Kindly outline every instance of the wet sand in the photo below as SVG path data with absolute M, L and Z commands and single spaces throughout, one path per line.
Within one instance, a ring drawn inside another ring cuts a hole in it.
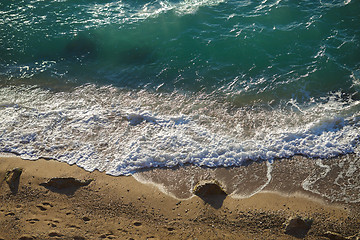
M 281 179 L 293 178 L 294 182 L 304 177 L 310 180 L 317 173 L 312 170 L 303 176 L 290 171 L 286 166 L 296 164 L 291 160 L 271 169 L 272 178 L 258 179 L 250 177 L 249 171 L 257 165 L 249 165 L 247 169 L 204 169 L 188 166 L 176 169 L 166 169 L 146 171 L 134 176 L 145 182 L 150 179 L 163 189 L 161 190 L 153 184 L 141 183 L 131 176 L 113 177 L 97 171 L 87 172 L 78 167 L 51 160 L 26 161 L 16 157 L 0 157 L 0 239 L 210 239 L 337 239 L 358 239 L 360 226 L 360 204 L 355 202 L 333 201 L 312 192 L 303 191 L 298 186 L 282 184 Z M 228 196 L 210 197 L 206 199 L 191 195 L 191 187 L 200 179 L 210 179 L 217 176 L 223 181 L 233 182 L 237 175 L 237 184 L 226 184 Z M 43 186 L 44 183 L 55 177 L 60 178 L 72 177 L 82 181 L 93 180 L 86 186 L 67 186 L 61 189 Z M 286 233 L 286 223 L 292 216 L 310 221 L 309 228 L 299 233 Z M 17 189 L 11 191 L 5 179 L 6 171 L 19 167 L 22 171 Z M 258 168 L 260 175 L 269 171 L 260 164 Z M 354 190 L 348 193 L 355 199 L 358 190 Z M 315 190 L 323 186 L 319 185 L 311 185 Z M 241 194 L 249 197 L 241 198 Z
M 244 198 L 249 197 L 259 192 L 269 191 L 280 193 L 284 195 L 295 194 L 301 194 L 310 197 L 319 198 L 329 203 L 360 203 L 360 175 L 358 172 L 360 169 L 360 157 L 354 154 L 350 154 L 331 159 L 309 159 L 305 157 L 298 156 L 288 159 L 281 159 L 275 160 L 271 163 L 262 161 L 258 162 L 251 162 L 247 166 L 228 168 L 219 167 L 217 168 L 203 168 L 191 165 L 187 165 L 171 169 L 167 168 L 156 168 L 139 172 L 133 175 L 139 181 L 145 183 L 151 183 L 156 185 L 166 193 L 181 199 L 185 199 L 192 196 L 192 190 L 197 182 L 204 180 L 208 180 L 215 179 L 220 182 L 230 195 L 234 198 Z

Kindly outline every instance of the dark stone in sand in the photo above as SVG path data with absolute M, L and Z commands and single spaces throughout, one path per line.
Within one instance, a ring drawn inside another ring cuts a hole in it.
M 141 226 L 142 224 L 142 223 L 137 221 L 133 223 L 135 224 L 133 225 L 137 226 Z
M 86 238 L 81 236 L 74 236 L 73 239 L 76 240 L 86 240 Z
M 24 235 L 20 237 L 19 240 L 31 240 L 36 239 L 34 237 L 26 235 Z
M 64 235 L 62 234 L 61 234 L 55 231 L 51 231 L 48 235 L 48 236 L 53 237 L 61 237 Z
M 12 170 L 7 171 L 5 176 L 5 180 L 9 186 L 10 189 L 12 193 L 17 193 L 20 180 L 20 176 L 22 173 L 23 169 L 19 168 L 15 168 Z
M 46 211 L 48 209 L 46 208 L 45 207 L 41 205 L 37 205 L 36 207 L 42 211 Z
M 310 230 L 312 224 L 312 220 L 310 219 L 304 219 L 298 216 L 299 217 L 294 217 L 289 219 L 286 224 L 285 233 L 299 238 L 304 238 L 309 230 Z
M 219 196 L 219 195 L 226 196 L 227 194 L 218 181 L 214 180 L 203 180 L 205 181 L 201 181 L 195 185 L 194 190 L 193 188 L 193 193 L 198 196 L 202 197 Z
M 48 181 L 48 182 L 40 184 L 40 185 L 48 187 L 50 187 L 58 189 L 63 189 L 77 187 L 86 186 L 90 184 L 92 180 L 79 180 L 71 177 L 69 178 L 53 178 Z
M 193 193 L 198 196 L 206 203 L 217 209 L 221 208 L 222 205 L 224 200 L 227 196 L 227 194 L 225 190 L 224 190 L 219 182 L 215 180 L 205 180 L 198 182 L 193 189 Z

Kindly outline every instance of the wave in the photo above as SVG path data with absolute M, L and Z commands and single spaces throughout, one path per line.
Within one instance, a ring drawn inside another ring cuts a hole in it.
M 51 158 L 77 165 L 91 171 L 98 169 L 112 175 L 129 175 L 143 168 L 160 167 L 171 167 L 190 163 L 198 166 L 219 167 L 239 166 L 254 161 L 272 161 L 278 158 L 287 158 L 296 155 L 301 155 L 313 158 L 328 158 L 349 153 L 356 153 L 360 135 L 358 130 L 360 126 L 360 101 L 345 99 L 341 93 L 331 94 L 325 98 L 303 104 L 299 104 L 293 100 L 275 106 L 269 105 L 235 107 L 224 99 L 213 99 L 208 95 L 188 96 L 175 92 L 170 94 L 123 90 L 108 86 L 98 88 L 93 85 L 83 85 L 69 92 L 53 92 L 34 87 L 5 87 L 0 90 L 0 110 L 2 117 L 0 121 L 0 151 L 16 153 L 25 159 Z

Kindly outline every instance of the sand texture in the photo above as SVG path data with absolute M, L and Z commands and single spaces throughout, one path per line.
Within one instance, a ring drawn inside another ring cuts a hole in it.
M 50 160 L 25 161 L 17 157 L 0 157 L 0 239 L 10 240 L 17 239 L 175 239 L 342 239 L 359 239 L 360 223 L 359 204 L 330 204 L 318 199 L 313 199 L 299 194 L 285 195 L 264 191 L 247 198 L 239 199 L 224 195 L 204 197 L 194 196 L 188 199 L 178 199 L 164 193 L 153 185 L 140 183 L 133 177 L 113 177 L 97 171 L 89 173 L 78 167 Z M 22 169 L 18 180 L 14 180 L 11 189 L 6 173 L 15 168 Z M 62 182 L 58 183 L 59 178 Z

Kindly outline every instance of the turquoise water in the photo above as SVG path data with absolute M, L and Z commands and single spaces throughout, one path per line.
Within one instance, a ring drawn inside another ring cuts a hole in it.
M 82 1 L 68 0 L 46 1 L 37 0 L 9 1 L 3 0 L 0 4 L 0 145 L 0 151 L 15 153 L 26 159 L 46 157 L 78 165 L 90 171 L 98 169 L 113 175 L 127 175 L 148 167 L 169 167 L 186 164 L 211 167 L 239 166 L 252 161 L 271 161 L 296 155 L 327 159 L 349 153 L 359 154 L 360 94 L 360 2 L 356 0 L 338 1 L 284 1 L 183 0 L 171 1 Z
M 104 1 L 2 1 L 0 6 L 1 22 L 1 73 L 7 83 L 12 84 L 11 79 L 26 79 L 25 83 L 38 85 L 37 78 L 49 81 L 79 85 L 90 82 L 99 85 L 112 85 L 123 88 L 171 91 L 175 89 L 181 91 L 227 94 L 244 102 L 248 96 L 251 100 L 296 98 L 300 100 L 323 96 L 332 91 L 341 91 L 345 94 L 354 94 L 357 90 L 354 85 L 354 80 L 358 82 L 360 65 L 360 3 L 356 1 L 247 1 L 194 0 L 192 1 Z

